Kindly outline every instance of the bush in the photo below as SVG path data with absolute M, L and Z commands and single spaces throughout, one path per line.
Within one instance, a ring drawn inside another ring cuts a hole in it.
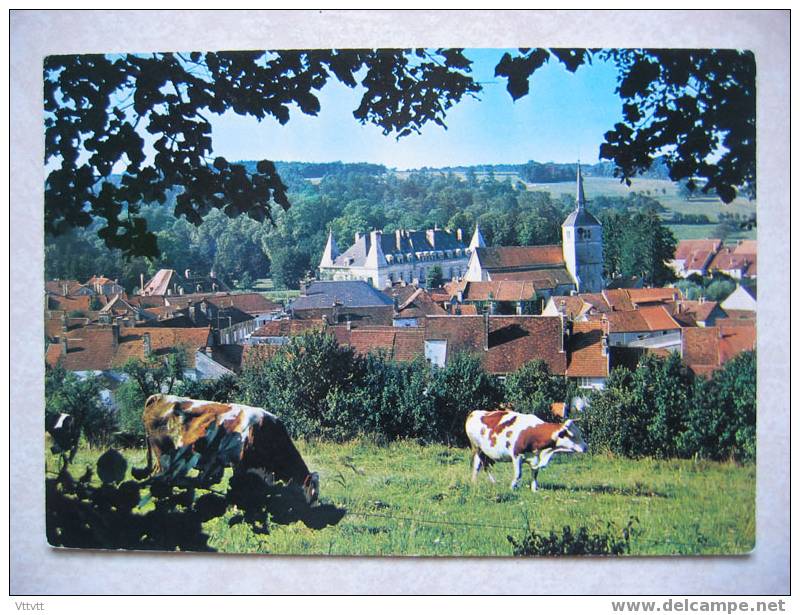
M 63 413 L 70 415 L 74 423 L 76 437 L 84 436 L 90 447 L 107 445 L 116 427 L 115 415 L 101 402 L 100 393 L 103 385 L 98 378 L 91 376 L 80 378 L 72 372 L 68 372 L 61 365 L 54 368 L 46 368 L 45 379 L 45 425 L 55 424 L 59 415 Z
M 687 428 L 679 443 L 683 456 L 697 455 L 714 460 L 723 460 L 731 458 L 744 462 L 754 461 L 756 454 L 756 352 L 750 351 L 741 354 L 726 364 L 722 369 L 715 372 L 709 380 L 698 380 L 695 392 L 695 403 L 687 417 Z
M 533 414 L 546 421 L 556 422 L 561 419 L 553 415 L 551 411 L 551 403 L 567 401 L 567 384 L 566 379 L 551 375 L 547 363 L 539 359 L 524 364 L 519 370 L 508 376 L 505 385 L 505 397 L 518 412 Z
M 613 371 L 604 390 L 593 393 L 590 404 L 585 413 L 586 434 L 595 449 L 605 449 L 618 454 L 631 457 L 650 456 L 665 458 L 677 455 L 679 447 L 678 443 L 685 426 L 685 421 L 693 401 L 694 377 L 675 352 L 664 358 L 645 353 L 634 372 L 619 368 Z
M 564 526 L 560 534 L 553 530 L 546 535 L 537 533 L 528 526 L 526 533 L 520 540 L 511 536 L 507 537 L 512 546 L 513 556 L 560 556 L 583 555 L 620 555 L 629 553 L 631 540 L 640 533 L 637 519 L 632 517 L 618 534 L 614 524 L 609 522 L 605 533 L 593 533 L 583 525 L 575 531 L 569 526 Z

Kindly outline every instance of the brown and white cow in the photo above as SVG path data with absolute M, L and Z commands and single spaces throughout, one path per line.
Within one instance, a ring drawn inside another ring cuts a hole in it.
M 563 423 L 548 423 L 532 414 L 523 414 L 504 409 L 492 411 L 474 411 L 467 418 L 465 427 L 473 451 L 472 474 L 473 483 L 477 478 L 478 473 L 483 467 L 492 483 L 496 482 L 488 469 L 493 463 L 499 461 L 511 461 L 515 472 L 510 488 L 515 489 L 521 480 L 523 462 L 528 462 L 532 471 L 531 490 L 538 490 L 537 478 L 539 470 L 547 465 L 554 454 L 561 452 L 584 452 L 588 449 L 576 424 L 570 419 Z
M 317 472 L 310 472 L 280 419 L 275 415 L 263 409 L 239 404 L 220 403 L 161 394 L 156 394 L 147 399 L 143 414 L 143 420 L 147 441 L 147 475 L 161 471 L 160 456 L 178 447 L 192 445 L 205 435 L 209 427 L 214 424 L 229 433 L 239 434 L 242 440 L 240 459 L 235 465 L 237 471 L 256 470 L 266 476 L 272 475 L 277 480 L 302 487 L 306 500 L 310 505 L 319 498 L 319 478 Z

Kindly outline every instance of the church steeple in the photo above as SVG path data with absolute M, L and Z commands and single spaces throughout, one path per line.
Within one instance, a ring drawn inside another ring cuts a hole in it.
M 577 210 L 579 211 L 583 210 L 586 202 L 584 191 L 583 180 L 581 170 L 580 162 L 578 162 L 577 169 L 577 179 L 576 200 Z
M 484 239 L 480 231 L 479 226 L 476 221 L 475 230 L 473 236 L 469 245 L 469 249 L 472 250 L 479 247 L 482 248 L 486 246 Z
M 338 247 L 336 243 L 331 230 L 330 229 L 328 238 L 321 260 L 320 267 L 330 267 L 334 265 L 334 261 L 339 255 Z

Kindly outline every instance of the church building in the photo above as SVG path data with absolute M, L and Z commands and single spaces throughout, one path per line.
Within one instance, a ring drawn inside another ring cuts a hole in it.
M 577 177 L 576 208 L 562 223 L 562 245 L 493 247 L 477 246 L 471 254 L 465 280 L 470 282 L 505 281 L 528 282 L 534 285 L 537 295 L 545 299 L 553 295 L 567 295 L 574 291 L 584 293 L 599 292 L 604 288 L 603 261 L 602 224 L 585 208 L 586 202 L 581 171 L 578 165 Z

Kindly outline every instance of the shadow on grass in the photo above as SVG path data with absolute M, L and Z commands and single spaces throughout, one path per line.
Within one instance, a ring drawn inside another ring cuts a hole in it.
M 264 522 L 268 517 L 271 524 L 288 525 L 300 521 L 310 529 L 319 530 L 339 523 L 346 513 L 346 509 L 337 507 L 331 504 L 320 504 L 308 505 L 302 492 L 294 487 L 266 483 L 250 476 L 233 478 L 228 500 L 243 512 L 230 520 L 230 525 L 246 521 L 252 524 L 262 522 L 262 531 L 268 534 L 268 525 Z

